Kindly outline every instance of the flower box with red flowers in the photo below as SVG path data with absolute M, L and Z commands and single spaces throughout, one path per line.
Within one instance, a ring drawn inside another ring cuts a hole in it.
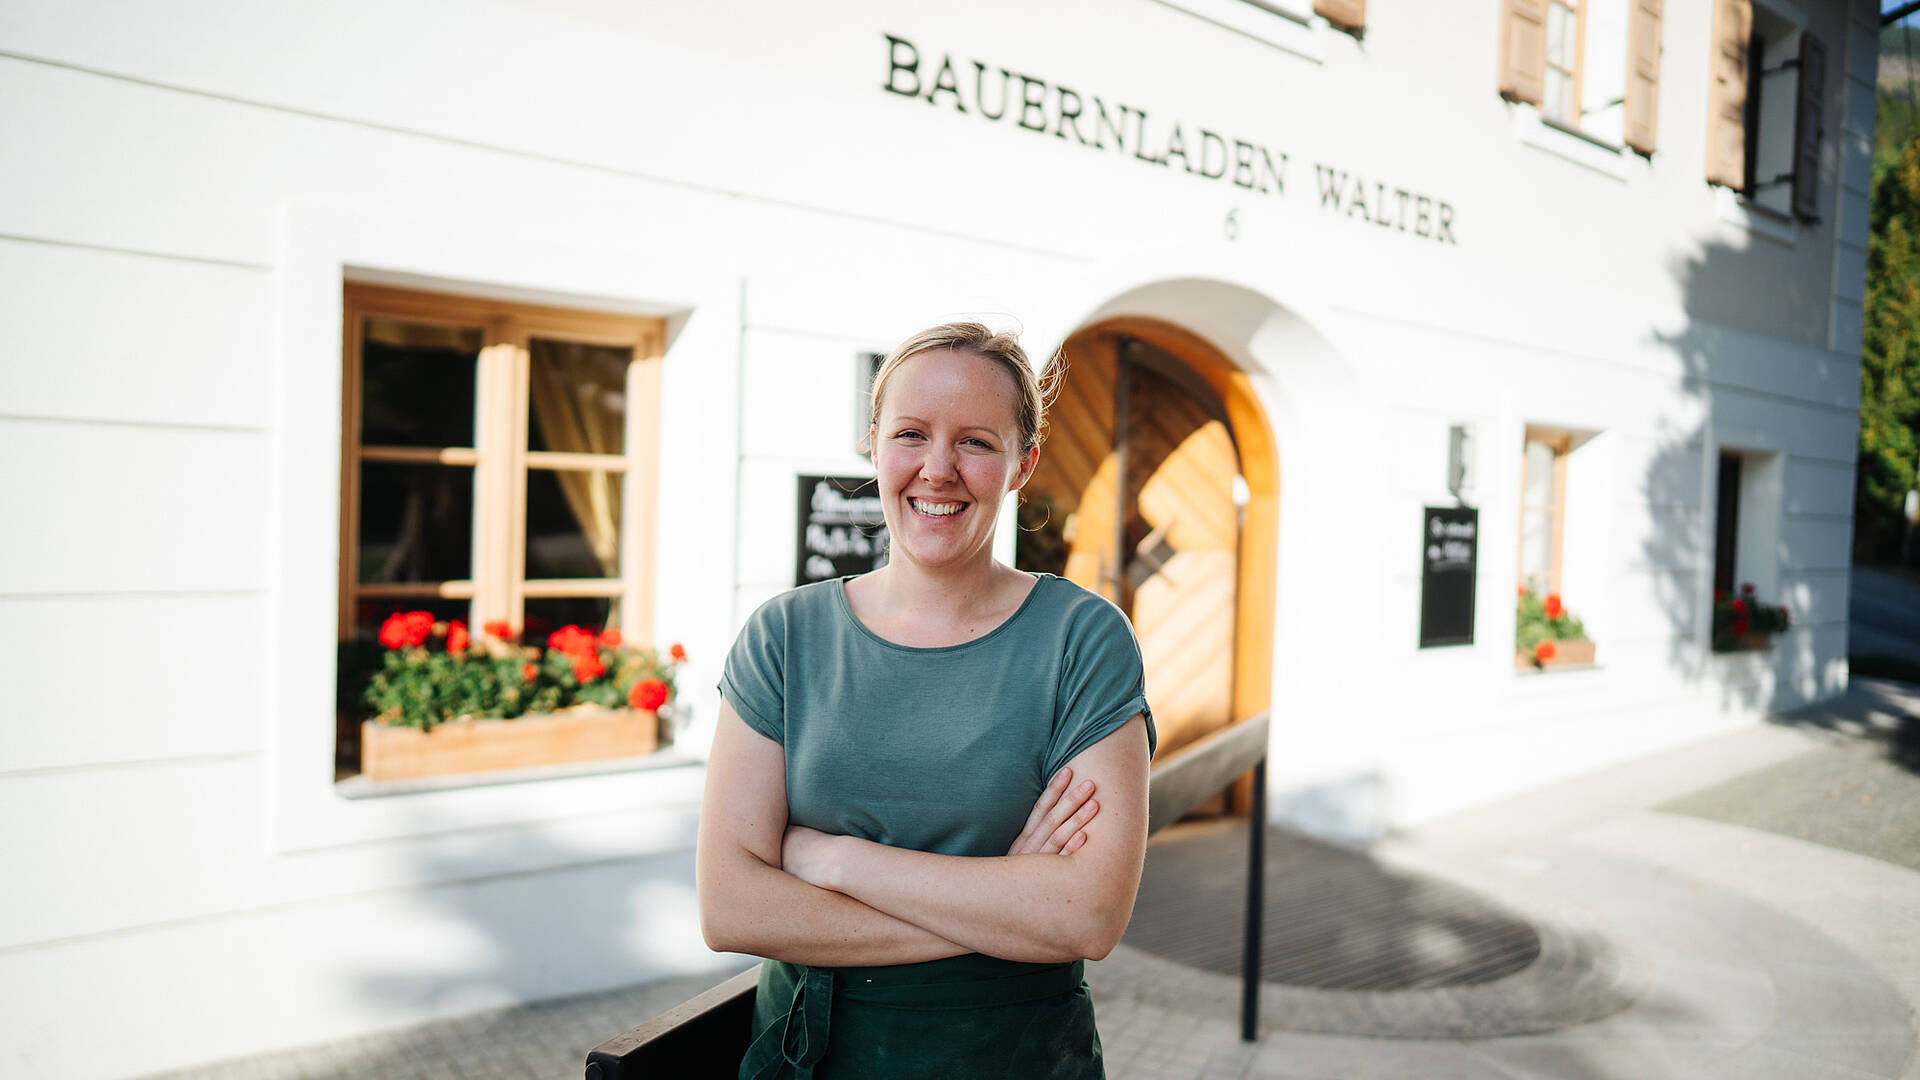
M 1515 666 L 1519 669 L 1545 670 L 1549 668 L 1591 666 L 1595 663 L 1596 647 L 1586 635 L 1583 624 L 1566 609 L 1557 593 L 1540 594 L 1522 585 L 1518 592 Z
M 360 715 L 360 774 L 370 780 L 394 780 L 639 756 L 654 752 L 661 743 L 660 713 L 670 708 L 675 695 L 675 671 L 686 655 L 677 643 L 665 655 L 626 643 L 618 631 L 566 626 L 550 635 L 544 646 L 523 643 L 511 624 L 491 621 L 476 636 L 460 621 L 439 622 L 428 612 L 395 612 L 379 630 L 377 652 L 368 644 L 350 644 L 341 651 L 341 706 Z
M 1756 599 L 1754 585 L 1745 582 L 1734 595 L 1717 590 L 1714 598 L 1712 626 L 1712 649 L 1716 652 L 1750 651 L 1768 648 L 1772 637 L 1787 630 L 1791 624 L 1790 612 L 1786 606 L 1766 603 Z

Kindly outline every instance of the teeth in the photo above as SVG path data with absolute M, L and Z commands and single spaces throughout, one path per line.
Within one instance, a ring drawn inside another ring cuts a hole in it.
M 916 499 L 911 500 L 915 509 L 920 512 L 932 516 L 947 516 L 957 513 L 963 508 L 964 504 L 958 503 L 933 503 Z

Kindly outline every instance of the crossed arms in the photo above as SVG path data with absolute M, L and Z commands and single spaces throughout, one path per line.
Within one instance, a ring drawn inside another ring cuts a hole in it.
M 1105 957 L 1124 932 L 1139 884 L 1145 848 L 1148 760 L 1143 718 L 1137 716 L 1077 757 L 1049 784 L 1008 856 L 978 858 L 925 853 L 788 825 L 784 750 L 753 730 L 724 702 L 708 770 L 698 841 L 696 871 L 703 932 L 709 947 L 810 965 L 863 966 L 915 963 L 974 951 L 1006 959 L 1043 962 Z

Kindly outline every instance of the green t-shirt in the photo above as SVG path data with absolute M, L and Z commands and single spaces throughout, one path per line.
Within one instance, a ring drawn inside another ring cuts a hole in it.
M 768 601 L 749 618 L 724 665 L 719 691 L 747 724 L 785 748 L 789 823 L 915 850 L 963 856 L 1001 856 L 1020 832 L 1037 796 L 1056 770 L 1138 714 L 1145 714 L 1149 752 L 1157 739 L 1144 695 L 1141 650 L 1124 615 L 1107 600 L 1064 579 L 1042 573 L 1023 604 L 1005 623 L 979 638 L 954 646 L 914 649 L 877 637 L 852 614 L 842 578 L 801 587 Z

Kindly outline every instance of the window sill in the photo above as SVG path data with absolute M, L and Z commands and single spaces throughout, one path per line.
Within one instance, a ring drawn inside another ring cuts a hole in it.
M 335 796 L 349 800 L 361 800 L 427 793 L 621 773 L 634 773 L 703 765 L 702 759 L 682 750 L 667 748 L 645 756 L 601 759 L 593 761 L 399 780 L 371 780 L 361 776 L 351 776 L 334 783 Z
M 1311 5 L 1302 4 L 1303 13 L 1295 15 L 1275 9 L 1292 5 L 1263 3 L 1258 0 L 1158 0 L 1162 4 L 1316 63 L 1324 63 L 1324 46 L 1325 20 L 1305 10 Z
M 1624 147 L 1543 119 L 1535 107 L 1525 104 L 1517 104 L 1512 107 L 1515 136 L 1521 143 L 1541 150 L 1621 182 L 1630 179 L 1628 156 Z
M 1761 205 L 1728 188 L 1715 187 L 1716 211 L 1721 220 L 1744 228 L 1751 232 L 1771 239 L 1790 247 L 1796 244 L 1798 227 L 1796 221 L 1790 216 Z

